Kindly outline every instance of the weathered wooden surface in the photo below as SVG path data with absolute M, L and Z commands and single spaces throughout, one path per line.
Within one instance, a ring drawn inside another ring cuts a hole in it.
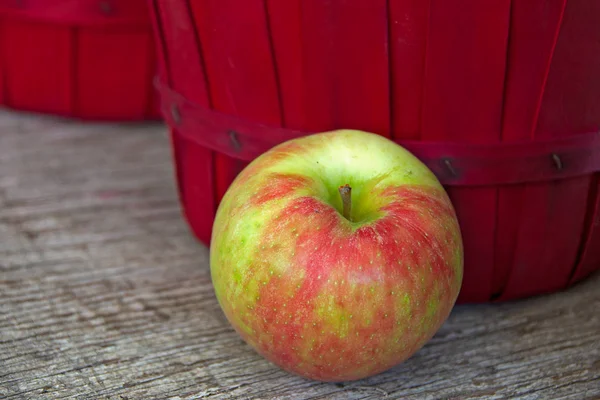
M 600 274 L 566 292 L 508 304 L 457 307 L 436 337 L 410 360 L 388 372 L 363 381 L 346 384 L 316 383 L 286 374 L 257 355 L 231 330 L 221 312 L 211 289 L 207 249 L 194 240 L 181 217 L 173 180 L 168 137 L 161 125 L 130 126 L 90 125 L 0 112 L 0 399 L 130 399 L 267 398 L 342 399 L 351 398 L 456 399 L 489 399 L 512 398 L 537 399 L 600 399 Z

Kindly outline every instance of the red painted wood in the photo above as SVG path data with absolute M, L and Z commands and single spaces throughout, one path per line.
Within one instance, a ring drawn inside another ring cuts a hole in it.
M 205 57 L 204 61 L 210 82 L 210 88 L 214 109 L 228 112 L 266 123 L 281 124 L 277 81 L 268 29 L 265 3 L 260 0 L 249 0 L 242 2 L 234 0 L 198 0 L 192 2 L 191 9 L 200 38 Z M 220 154 L 216 157 L 216 179 L 217 201 L 221 199 L 230 184 L 246 164 Z
M 533 140 L 536 126 L 538 109 L 543 95 L 547 71 L 552 59 L 556 34 L 561 23 L 565 0 L 533 0 L 529 1 L 513 1 L 511 7 L 510 41 L 508 51 L 508 65 L 504 105 L 502 140 L 506 142 Z M 532 221 L 531 210 L 526 210 L 524 195 L 526 190 L 524 186 L 508 186 L 500 189 L 498 195 L 498 211 L 495 259 L 492 291 L 495 297 L 500 298 L 513 269 L 522 267 L 515 264 L 515 251 L 518 246 L 520 225 L 529 223 L 540 224 L 539 220 Z
M 73 42 L 74 32 L 70 27 L 59 27 L 52 25 L 2 20 L 4 34 L 1 39 L 4 52 L 6 92 L 10 107 L 31 111 L 41 110 L 64 115 L 70 115 L 74 105 L 73 88 L 74 65 L 72 61 L 74 54 Z M 35 52 L 30 48 L 35 45 Z
M 304 90 L 306 84 L 304 62 L 302 47 L 301 13 L 303 0 L 266 0 L 267 12 L 276 69 L 277 73 L 282 116 L 282 126 L 297 129 L 304 129 L 306 125 Z
M 582 249 L 577 261 L 578 261 L 568 284 L 573 284 L 585 278 L 598 269 L 600 265 L 600 174 L 596 173 L 594 178 L 590 186 L 590 191 L 588 211 L 585 228 L 583 235 Z
M 336 128 L 350 128 L 366 130 L 386 136 L 390 136 L 389 75 L 387 12 L 386 1 L 380 0 L 369 1 L 327 2 L 310 0 L 302 2 L 301 19 L 301 27 L 303 46 L 302 52 L 305 83 L 304 93 L 305 109 L 307 121 L 305 128 L 320 131 Z M 356 27 L 360 20 L 360 30 Z
M 565 9 L 561 31 L 557 41 L 555 53 L 548 77 L 540 114 L 536 137 L 552 137 L 569 135 L 596 130 L 600 130 L 600 31 L 599 27 L 600 17 L 600 3 L 595 0 L 568 0 Z
M 153 119 L 158 118 L 156 97 L 152 84 L 155 66 L 154 47 L 147 8 L 146 0 L 104 0 L 59 1 L 55 0 L 0 0 L 0 26 L 2 30 L 2 55 L 6 62 L 3 69 L 3 93 L 10 96 L 0 96 L 0 104 L 17 109 L 83 118 L 126 120 Z
M 435 140 L 467 141 L 473 143 L 499 141 L 501 119 L 510 5 L 509 0 L 466 0 L 455 2 L 434 0 L 431 5 L 425 69 L 425 87 L 422 120 L 422 140 Z M 464 239 L 465 255 L 465 272 L 459 301 L 486 301 L 490 298 L 493 270 L 496 221 L 497 193 L 496 189 L 463 188 L 457 189 L 449 188 L 449 194 L 454 204 L 459 218 Z
M 519 240 L 515 256 L 515 268 L 511 274 L 504 293 L 505 298 L 519 297 L 529 293 L 537 294 L 558 290 L 567 286 L 580 253 L 586 215 L 591 220 L 595 204 L 594 199 L 589 203 L 590 178 L 585 177 L 526 188 L 523 202 L 530 211 L 521 225 Z M 589 129 L 598 129 L 600 125 L 600 102 L 598 98 L 600 79 L 598 75 L 599 57 L 592 54 L 600 48 L 593 41 L 599 37 L 597 32 L 599 7 L 588 1 L 567 1 L 566 5 L 551 64 L 546 75 L 547 80 L 540 108 L 535 137 L 544 138 L 569 135 Z M 536 279 L 543 270 L 545 279 Z
M 304 119 L 303 128 L 315 132 L 331 130 L 336 128 L 335 116 L 335 108 L 333 93 L 337 78 L 336 74 L 335 39 L 335 27 L 331 20 L 335 11 L 334 2 L 324 2 L 316 0 L 300 0 L 301 8 L 299 17 L 300 21 L 301 43 L 302 47 L 300 51 L 303 76 L 303 86 L 302 99 L 304 110 Z
M 211 105 L 203 63 L 202 55 L 192 18 L 189 12 L 189 3 L 185 0 L 159 1 L 155 0 L 150 3 L 157 15 L 155 27 L 160 31 L 161 43 L 157 44 L 167 56 L 162 68 L 171 85 L 188 99 L 206 107 Z M 183 140 L 175 127 L 173 133 L 174 152 L 177 162 L 177 172 L 181 198 L 187 218 L 196 235 L 207 244 L 210 240 L 213 220 L 216 209 L 213 179 L 213 153 L 199 145 Z
M 549 75 L 538 126 L 539 132 L 547 132 L 553 136 L 570 134 L 588 129 L 600 131 L 600 29 L 600 2 L 592 0 L 568 1 L 565 10 L 562 29 L 556 47 L 555 55 Z M 574 269 L 568 274 L 563 270 L 548 289 L 552 290 L 556 287 L 565 287 L 568 283 L 588 275 L 592 270 L 600 265 L 600 214 L 599 183 L 598 172 L 594 178 L 582 178 L 572 182 L 561 182 L 554 187 L 548 187 L 554 192 L 549 196 L 560 198 L 562 206 L 552 218 L 553 223 L 557 226 L 557 235 L 549 238 L 546 251 L 548 263 L 561 264 L 565 270 L 572 264 Z M 564 253 L 559 253 L 552 248 L 560 242 L 565 248 Z M 577 264 L 573 264 L 573 260 L 578 260 Z
M 78 30 L 77 41 L 77 74 L 76 81 L 77 95 L 76 114 L 85 118 L 131 119 L 144 119 L 147 115 L 149 98 L 153 95 L 147 91 L 155 71 L 155 65 L 150 62 L 149 54 L 153 45 L 151 38 L 145 30 L 118 29 L 110 30 L 87 28 Z
M 3 25 L 0 20 L 0 105 L 5 104 L 7 100 L 6 99 L 6 87 L 5 83 L 6 81 L 5 76 L 6 78 L 5 64 L 6 54 L 3 41 L 1 38 L 6 37 L 3 29 Z
M 335 66 L 336 71 L 333 89 L 335 127 L 350 128 L 373 132 L 390 137 L 390 97 L 388 39 L 388 9 L 386 0 L 355 1 L 333 2 L 335 6 L 331 22 L 335 24 L 334 42 Z
M 425 61 L 429 22 L 430 0 L 389 0 L 390 53 L 391 65 L 391 81 L 392 137 L 399 139 L 419 140 L 421 133 L 421 126 L 425 70 Z
M 566 287 L 571 274 L 581 236 L 586 195 L 589 185 L 585 177 L 558 182 L 552 185 L 540 184 L 527 186 L 523 196 L 523 221 L 520 225 L 516 243 L 514 266 L 503 292 L 498 300 L 505 300 L 530 295 L 555 291 Z M 566 201 L 573 202 L 573 208 L 567 206 Z M 564 210 L 572 210 L 572 216 Z M 570 192 L 573 196 L 568 196 L 564 192 Z

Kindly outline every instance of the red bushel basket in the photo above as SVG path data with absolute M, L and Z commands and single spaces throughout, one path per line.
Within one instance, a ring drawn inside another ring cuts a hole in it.
M 90 119 L 124 120 L 160 119 L 158 96 L 153 87 L 156 64 L 152 30 L 146 0 L 0 0 L 0 105 L 16 109 Z
M 396 0 L 362 0 L 340 1 L 308 0 L 150 0 L 161 63 L 158 86 L 161 93 L 163 113 L 171 129 L 180 196 L 189 224 L 202 242 L 208 243 L 216 207 L 234 177 L 252 159 L 279 142 L 308 133 L 341 128 L 361 129 L 387 136 L 411 150 L 433 170 L 449 192 L 458 214 L 465 244 L 465 274 L 459 302 L 501 301 L 561 290 L 600 268 L 600 39 L 600 0 L 456 0 L 452 1 Z

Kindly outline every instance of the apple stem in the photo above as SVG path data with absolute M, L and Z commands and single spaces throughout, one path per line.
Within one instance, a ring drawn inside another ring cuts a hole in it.
M 351 187 L 347 184 L 339 187 L 339 192 L 342 200 L 343 208 L 342 213 L 343 217 L 350 221 L 351 221 Z

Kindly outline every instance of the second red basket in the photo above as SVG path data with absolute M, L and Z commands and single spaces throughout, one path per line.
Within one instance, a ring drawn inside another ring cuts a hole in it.
M 79 1 L 35 0 L 0 0 L 0 99 L 0 105 L 16 109 L 90 119 L 119 120 L 159 119 L 158 102 L 152 84 L 156 67 L 155 50 L 146 0 L 83 0 Z

